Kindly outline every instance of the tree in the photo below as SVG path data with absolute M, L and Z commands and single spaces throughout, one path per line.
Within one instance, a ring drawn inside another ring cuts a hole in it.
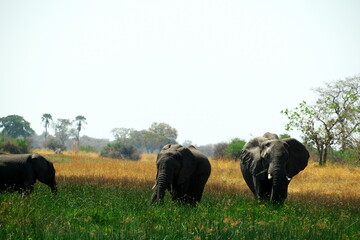
M 280 112 L 288 117 L 289 121 L 285 126 L 285 130 L 293 130 L 294 127 L 299 130 L 303 133 L 302 137 L 306 144 L 313 146 L 317 149 L 320 166 L 326 163 L 328 151 L 330 146 L 334 143 L 334 133 L 333 135 L 334 126 L 333 122 L 326 119 L 328 115 L 324 115 L 318 110 L 319 106 L 310 106 L 304 101 L 298 105 L 300 106 L 291 111 L 287 109 Z
M 84 116 L 78 115 L 78 117 L 77 115 L 75 119 L 76 125 L 76 132 L 77 130 L 76 139 L 79 147 L 80 145 L 80 132 L 82 129 L 83 124 L 87 124 L 86 119 Z
M 30 123 L 26 121 L 23 117 L 16 115 L 10 115 L 0 119 L 0 129 L 2 128 L 1 132 L 3 136 L 11 138 L 18 138 L 22 137 L 23 138 L 27 138 L 34 134 L 36 132 L 30 127 Z
M 43 115 L 41 119 L 44 124 L 45 129 L 45 133 L 44 135 L 45 137 L 45 141 L 46 141 L 48 134 L 48 129 L 50 122 L 51 120 L 52 122 L 52 115 L 48 113 L 47 113 L 43 114 Z
M 349 145 L 353 145 L 354 139 L 360 131 L 360 115 L 359 117 L 360 104 L 358 95 L 359 91 L 359 77 L 355 77 L 326 84 L 326 88 L 317 88 L 315 91 L 321 95 L 314 105 L 309 105 L 304 101 L 297 107 L 292 110 L 284 110 L 280 112 L 287 116 L 289 121 L 285 126 L 286 130 L 292 130 L 294 127 L 302 132 L 304 141 L 317 149 L 320 166 L 326 164 L 328 155 L 331 147 L 337 144 L 344 148 Z
M 60 141 L 63 146 L 65 146 L 66 139 L 67 141 L 71 135 L 69 127 L 73 124 L 72 123 L 69 119 L 58 119 L 56 123 L 54 129 L 55 127 L 55 135 Z
M 165 144 L 172 144 L 176 143 L 177 135 L 177 131 L 174 127 L 173 129 L 169 124 L 164 123 L 160 123 L 154 122 L 148 130 L 153 133 L 159 135 L 157 136 L 165 137 L 167 140 Z
M 319 93 L 320 97 L 316 103 L 322 106 L 329 108 L 332 118 L 336 120 L 336 133 L 338 137 L 337 141 L 340 145 L 342 150 L 344 150 L 348 147 L 354 147 L 355 140 L 353 136 L 359 133 L 360 121 L 360 100 L 359 96 L 360 88 L 360 76 L 351 78 L 347 78 L 346 80 L 340 80 L 328 83 L 325 83 L 326 88 L 316 88 L 315 91 Z
M 111 130 L 111 131 L 114 137 L 117 141 L 122 142 L 124 143 L 129 141 L 132 137 L 133 132 L 135 132 L 135 129 L 131 128 L 115 128 Z
M 154 122 L 145 134 L 146 143 L 144 144 L 147 146 L 148 152 L 153 153 L 151 152 L 158 151 L 165 145 L 168 144 L 174 144 L 178 142 L 176 142 L 177 136 L 177 131 L 174 127 L 173 129 L 169 124 L 164 123 L 160 123 Z

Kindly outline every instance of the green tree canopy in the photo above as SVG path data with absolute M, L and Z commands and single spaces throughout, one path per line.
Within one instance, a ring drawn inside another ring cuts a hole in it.
M 30 127 L 30 123 L 23 118 L 23 117 L 16 115 L 11 115 L 4 117 L 0 118 L 0 126 L 1 132 L 5 137 L 14 138 L 21 138 L 19 137 L 27 138 L 34 134 L 36 132 Z

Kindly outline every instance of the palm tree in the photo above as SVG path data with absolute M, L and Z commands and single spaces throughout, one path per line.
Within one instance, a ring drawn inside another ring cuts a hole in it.
M 52 115 L 47 113 L 43 114 L 43 115 L 41 119 L 42 119 L 42 122 L 44 122 L 45 132 L 45 141 L 46 141 L 48 134 L 48 129 L 50 122 L 51 120 L 52 122 Z
M 86 119 L 84 116 L 79 115 L 78 117 L 77 115 L 75 119 L 76 123 L 77 136 L 76 136 L 78 144 L 78 147 L 80 147 L 80 132 L 82 128 L 83 123 L 84 124 L 87 124 Z

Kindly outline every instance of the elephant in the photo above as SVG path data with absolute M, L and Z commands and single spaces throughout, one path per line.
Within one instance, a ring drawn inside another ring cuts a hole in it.
M 288 186 L 292 178 L 305 168 L 308 165 L 309 153 L 304 145 L 294 138 L 280 139 L 276 134 L 270 133 L 266 133 L 262 136 L 254 138 L 248 142 L 247 142 L 240 154 L 240 167 L 244 180 L 256 198 L 261 202 L 270 202 L 274 204 L 283 204 L 287 198 L 288 190 Z
M 57 193 L 57 186 L 55 178 L 55 170 L 53 164 L 48 160 L 42 156 L 38 154 L 0 154 L 0 192 L 5 191 L 17 191 L 20 193 L 30 194 L 33 191 L 36 180 L 48 185 L 53 193 Z
M 151 203 L 162 203 L 165 195 L 165 191 L 169 190 L 173 201 L 191 205 L 194 206 L 201 200 L 204 188 L 211 172 L 211 166 L 207 157 L 193 146 L 185 147 L 178 144 L 167 144 L 162 149 L 157 156 L 156 164 L 157 168 L 156 182 L 153 188 L 153 193 L 151 199 Z

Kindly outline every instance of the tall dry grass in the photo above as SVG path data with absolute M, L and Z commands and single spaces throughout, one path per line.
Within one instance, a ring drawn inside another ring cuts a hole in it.
M 147 187 L 150 189 L 155 182 L 156 170 L 155 160 L 157 156 L 150 154 L 143 154 L 141 161 L 125 161 L 99 157 L 97 154 L 66 152 L 61 156 L 67 157 L 72 159 L 71 161 L 59 162 L 54 154 L 38 152 L 45 155 L 54 162 L 57 173 L 57 178 L 59 182 L 67 182 L 122 186 L 133 187 Z M 317 163 L 310 162 L 306 169 L 293 178 L 289 186 L 289 192 L 288 201 L 314 202 L 322 204 L 351 205 L 360 205 L 360 168 L 341 166 L 333 166 L 319 167 Z M 211 160 L 212 172 L 205 190 L 212 193 L 231 192 L 243 194 L 252 198 L 252 194 L 243 180 L 239 167 L 239 162 L 229 161 L 224 160 L 220 161 Z

